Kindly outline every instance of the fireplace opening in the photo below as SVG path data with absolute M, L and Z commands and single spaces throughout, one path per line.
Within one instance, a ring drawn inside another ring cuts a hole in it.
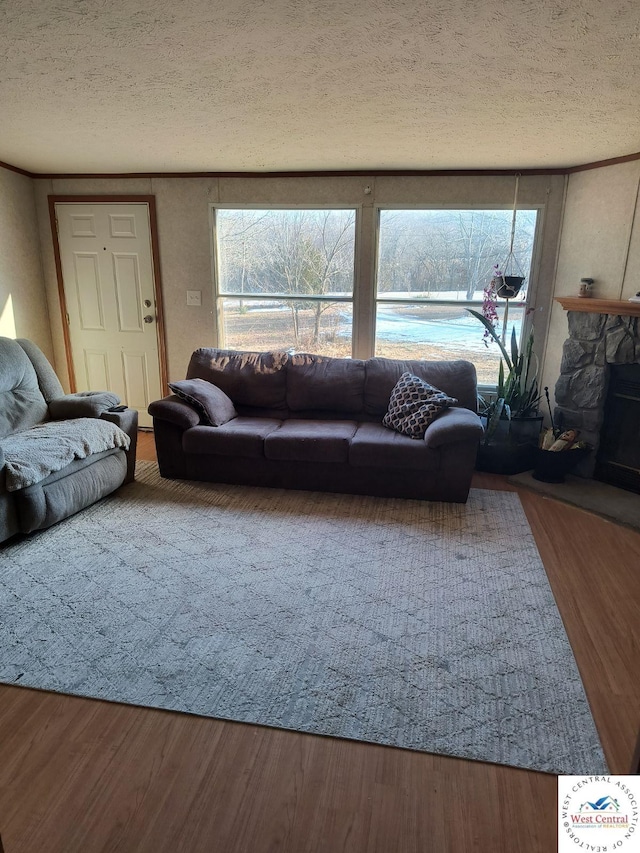
M 594 474 L 594 478 L 640 494 L 640 364 L 610 365 L 609 385 L 604 411 L 604 416 Z

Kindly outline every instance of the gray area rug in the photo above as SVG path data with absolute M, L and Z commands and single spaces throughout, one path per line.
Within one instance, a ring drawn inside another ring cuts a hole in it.
M 467 506 L 161 480 L 153 463 L 138 463 L 138 481 L 69 520 L 0 551 L 0 680 L 54 691 L 366 741 L 565 774 L 603 773 L 606 765 L 576 664 L 526 518 L 516 493 L 472 490 Z

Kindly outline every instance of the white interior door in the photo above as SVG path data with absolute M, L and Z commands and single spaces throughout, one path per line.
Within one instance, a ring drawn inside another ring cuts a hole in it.
M 152 421 L 146 410 L 150 402 L 162 396 L 153 265 L 148 205 L 144 203 L 65 203 L 55 203 L 55 209 L 69 333 L 77 390 L 109 390 L 117 393 L 128 406 L 138 410 L 140 426 L 152 426 Z

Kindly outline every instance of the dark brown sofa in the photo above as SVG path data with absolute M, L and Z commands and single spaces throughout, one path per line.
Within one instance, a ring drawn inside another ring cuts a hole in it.
M 221 388 L 232 400 L 238 416 L 218 427 L 203 425 L 197 411 L 175 395 L 153 402 L 148 409 L 153 418 L 159 468 L 163 477 L 278 487 L 462 502 L 466 501 L 482 428 L 476 412 L 477 390 L 475 366 L 463 360 L 446 362 L 404 361 L 376 357 L 365 361 L 304 354 L 240 352 L 201 347 L 192 354 L 186 379 L 203 379 Z M 412 439 L 381 425 L 394 385 L 405 370 L 415 374 L 458 400 L 458 405 L 446 410 L 428 427 L 423 441 Z

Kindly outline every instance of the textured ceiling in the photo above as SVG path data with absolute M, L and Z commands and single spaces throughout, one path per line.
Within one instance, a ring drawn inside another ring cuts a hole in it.
M 634 0 L 346 0 L 0 0 L 0 160 L 36 172 L 106 172 L 445 169 L 564 167 L 640 152 L 640 2 Z

